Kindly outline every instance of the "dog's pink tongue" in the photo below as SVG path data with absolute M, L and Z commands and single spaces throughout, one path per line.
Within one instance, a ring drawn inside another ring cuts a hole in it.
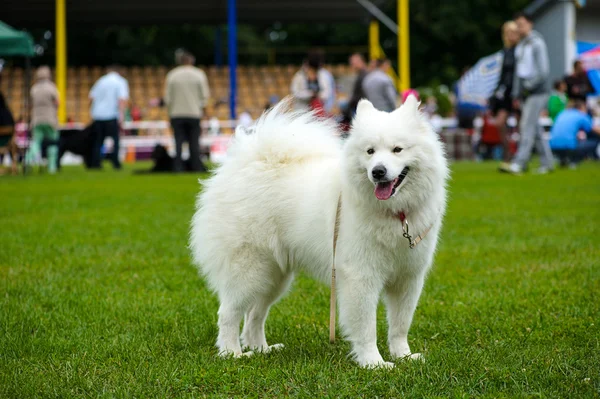
M 386 200 L 390 198 L 392 194 L 393 188 L 393 182 L 388 182 L 384 183 L 378 183 L 375 188 L 375 196 L 380 200 Z

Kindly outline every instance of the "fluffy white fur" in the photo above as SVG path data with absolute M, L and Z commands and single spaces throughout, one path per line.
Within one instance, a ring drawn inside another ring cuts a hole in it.
M 419 112 L 417 100 L 411 96 L 402 107 L 391 113 L 379 112 L 366 100 L 360 101 L 350 137 L 344 145 L 336 136 L 336 127 L 330 122 L 316 119 L 309 113 L 286 113 L 289 104 L 284 102 L 259 119 L 251 134 L 239 131 L 227 159 L 204 185 L 192 223 L 190 246 L 195 262 L 220 300 L 217 347 L 222 355 L 244 356 L 243 348 L 265 352 L 283 345 L 267 345 L 264 328 L 269 309 L 288 289 L 295 273 L 304 270 L 326 283 L 331 279 L 332 241 L 338 197 L 342 198 L 338 247 L 336 256 L 339 322 L 345 336 L 351 342 L 354 359 L 363 367 L 394 366 L 382 358 L 376 344 L 376 308 L 382 293 L 387 307 L 389 349 L 393 358 L 420 357 L 410 351 L 407 337 L 426 274 L 431 265 L 445 209 L 448 169 L 441 142 Z M 378 200 L 374 194 L 375 182 L 372 171 L 379 164 L 386 168 L 385 180 L 394 180 L 407 165 L 411 170 L 389 200 Z M 420 244 L 410 250 L 397 214 L 402 211 L 406 214 L 413 237 L 431 226 L 431 230 Z M 240 340 L 240 323 L 243 317 L 244 322 Z M 394 152 L 395 147 L 403 148 L 401 152 Z

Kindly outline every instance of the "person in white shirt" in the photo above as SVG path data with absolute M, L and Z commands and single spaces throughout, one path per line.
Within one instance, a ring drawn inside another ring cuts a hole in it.
M 244 128 L 248 128 L 252 125 L 253 121 L 251 114 L 246 110 L 240 114 L 238 121 L 238 125 L 244 127 Z
M 93 120 L 92 133 L 93 150 L 89 168 L 101 169 L 101 151 L 102 143 L 106 137 L 111 137 L 114 143 L 112 153 L 110 158 L 115 169 L 121 169 L 121 165 L 119 159 L 119 124 L 123 119 L 123 113 L 129 98 L 129 89 L 127 80 L 119 74 L 117 66 L 111 66 L 107 68 L 107 73 L 98 80 L 93 86 L 90 92 L 89 97 L 91 104 L 91 115 Z
M 320 58 L 315 54 L 310 54 L 307 60 L 302 67 L 294 76 L 291 83 L 291 93 L 294 98 L 294 106 L 295 110 L 314 110 L 316 105 L 323 108 L 326 100 L 330 98 L 331 94 L 331 83 L 325 70 L 321 67 Z

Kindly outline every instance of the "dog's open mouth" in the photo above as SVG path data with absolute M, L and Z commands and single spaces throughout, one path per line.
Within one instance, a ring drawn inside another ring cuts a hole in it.
M 387 200 L 393 196 L 395 192 L 397 187 L 402 183 L 410 169 L 407 165 L 402 171 L 398 177 L 391 181 L 387 182 L 383 182 L 377 183 L 374 192 L 377 199 L 382 200 Z

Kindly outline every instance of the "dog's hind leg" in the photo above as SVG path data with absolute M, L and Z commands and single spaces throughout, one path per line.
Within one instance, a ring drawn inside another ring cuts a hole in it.
M 220 307 L 218 313 L 218 323 L 219 331 L 217 341 L 217 346 L 219 350 L 219 355 L 224 356 L 232 355 L 235 357 L 239 357 L 243 354 L 239 339 L 239 331 L 240 323 L 244 313 L 244 309 L 241 304 L 222 298 Z
M 253 342 L 266 343 L 264 337 L 264 321 L 270 305 L 282 293 L 281 286 L 284 275 L 279 268 L 273 264 L 273 260 L 267 255 L 257 253 L 253 248 L 242 248 L 230 263 L 222 265 L 220 271 L 225 278 L 218 279 L 217 291 L 219 295 L 220 303 L 218 322 L 219 332 L 217 342 L 220 355 L 225 356 L 232 355 L 238 357 L 244 355 L 250 355 L 254 352 L 243 353 L 240 341 L 240 324 L 245 314 L 250 315 L 248 326 Z M 263 345 L 251 345 L 261 349 Z
M 268 352 L 275 349 L 279 349 L 283 348 L 283 344 L 268 345 L 266 340 L 265 331 L 265 323 L 270 308 L 288 289 L 293 279 L 293 272 L 286 274 L 280 274 L 275 281 L 271 291 L 264 294 L 257 298 L 254 304 L 246 314 L 241 338 L 243 346 L 255 351 Z
M 235 357 L 239 357 L 243 355 L 239 337 L 240 331 L 240 324 L 245 313 L 250 309 L 253 299 L 260 288 L 260 282 L 255 279 L 251 278 L 250 273 L 243 273 L 252 268 L 260 270 L 260 263 L 250 263 L 248 260 L 242 261 L 237 260 L 232 263 L 221 266 L 221 270 L 228 270 L 227 279 L 219 279 L 219 285 L 217 289 L 219 295 L 220 303 L 218 314 L 218 336 L 216 344 L 219 350 L 219 355 L 224 357 L 232 355 Z M 245 355 L 250 355 L 253 353 L 248 353 Z
M 385 299 L 389 329 L 388 334 L 388 342 L 391 355 L 395 358 L 404 358 L 409 357 L 415 359 L 420 359 L 423 357 L 418 353 L 412 354 L 408 342 L 408 333 L 417 304 L 419 298 L 421 293 L 424 281 L 424 274 L 414 276 L 402 276 L 393 284 L 386 287 L 385 292 Z

